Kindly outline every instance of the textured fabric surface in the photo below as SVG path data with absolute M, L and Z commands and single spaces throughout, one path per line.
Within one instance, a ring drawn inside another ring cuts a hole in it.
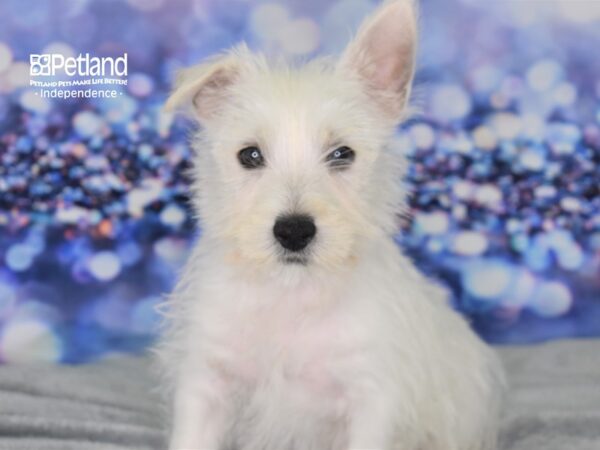
M 500 349 L 509 377 L 510 386 L 504 419 L 501 450 L 600 450 L 600 340 L 564 341 L 534 346 L 507 348 Z
M 147 358 L 133 357 L 119 357 L 92 364 L 72 367 L 43 365 L 31 366 L 8 366 L 0 368 L 0 450 L 121 450 L 125 449 L 158 450 L 164 448 L 163 429 L 163 409 L 156 390 L 156 381 Z M 501 450 L 600 450 L 600 340 L 594 341 L 565 341 L 535 346 L 498 349 L 506 365 L 511 387 L 507 400 L 501 442 Z
M 74 366 L 39 365 L 0 367 L 0 450 L 86 450 L 159 449 L 163 446 L 162 434 L 163 410 L 156 389 L 155 377 L 152 376 L 147 359 L 138 357 L 119 357 L 88 365 Z

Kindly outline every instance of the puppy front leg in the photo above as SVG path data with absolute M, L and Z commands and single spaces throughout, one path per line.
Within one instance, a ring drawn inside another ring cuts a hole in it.
M 222 383 L 210 376 L 203 376 L 197 373 L 181 376 L 177 385 L 174 402 L 174 419 L 169 450 L 216 450 L 220 448 L 225 430 L 227 414 L 225 408 L 225 390 Z
M 393 403 L 381 392 L 372 391 L 352 403 L 350 414 L 349 433 L 349 441 L 348 450 L 391 450 L 393 447 L 393 441 L 395 430 Z

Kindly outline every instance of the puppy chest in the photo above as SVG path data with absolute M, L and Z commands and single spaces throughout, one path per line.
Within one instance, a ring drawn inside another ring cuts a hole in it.
M 343 327 L 339 320 L 315 320 L 308 318 L 279 317 L 271 315 L 258 318 L 253 316 L 230 322 L 228 327 L 222 328 L 219 336 L 213 336 L 212 341 L 219 343 L 213 347 L 215 353 L 209 356 L 224 379 L 237 386 L 232 387 L 245 390 L 251 390 L 258 386 L 269 386 L 281 389 L 289 396 L 311 396 L 338 399 L 343 398 L 343 365 L 357 347 L 345 334 Z
M 340 447 L 333 442 L 345 426 L 344 421 L 346 406 L 345 384 L 336 367 L 340 347 L 328 332 L 322 335 L 316 328 L 275 333 L 267 338 L 261 333 L 244 342 L 245 357 L 240 360 L 243 373 L 230 379 L 235 394 L 231 400 L 234 406 L 234 414 L 229 435 L 234 443 L 230 448 L 251 449 L 265 448 L 282 449 L 334 449 Z M 232 369 L 238 360 L 233 360 Z M 265 438 L 269 441 L 265 447 Z

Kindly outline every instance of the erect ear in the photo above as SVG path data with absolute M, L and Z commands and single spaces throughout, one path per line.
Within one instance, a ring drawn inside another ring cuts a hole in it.
M 181 70 L 178 74 L 174 89 L 165 104 L 164 111 L 171 112 L 177 109 L 191 109 L 196 117 L 201 122 L 208 121 L 218 114 L 223 103 L 227 101 L 231 86 L 239 79 L 242 68 L 241 59 L 238 54 L 232 52 L 217 57 L 193 67 Z
M 415 67 L 415 60 L 417 40 L 417 14 L 415 0 L 390 0 L 385 2 L 369 17 L 363 22 L 355 38 L 347 47 L 342 56 L 338 67 L 343 70 L 350 71 L 363 83 L 368 92 L 393 120 L 400 120 L 410 93 Z

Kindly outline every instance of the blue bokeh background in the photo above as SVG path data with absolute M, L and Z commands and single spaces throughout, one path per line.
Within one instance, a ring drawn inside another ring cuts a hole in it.
M 151 343 L 157 329 L 156 306 L 172 286 L 176 274 L 197 234 L 188 209 L 188 181 L 185 174 L 190 158 L 186 135 L 189 125 L 160 112 L 176 70 L 243 40 L 255 49 L 299 58 L 338 52 L 375 2 L 364 0 L 302 0 L 278 1 L 232 0 L 3 0 L 0 4 L 0 361 L 9 362 L 40 360 L 79 362 L 115 351 L 140 351 Z M 600 58 L 600 2 L 561 0 L 515 1 L 423 0 L 420 59 L 415 96 L 416 116 L 399 130 L 400 141 L 410 158 L 411 218 L 406 220 L 397 241 L 427 271 L 452 289 L 454 305 L 472 319 L 473 326 L 487 340 L 498 343 L 522 343 L 562 337 L 600 335 Z M 91 54 L 97 56 L 118 56 L 127 51 L 129 66 L 128 84 L 116 100 L 43 100 L 29 86 L 29 57 L 30 53 Z

